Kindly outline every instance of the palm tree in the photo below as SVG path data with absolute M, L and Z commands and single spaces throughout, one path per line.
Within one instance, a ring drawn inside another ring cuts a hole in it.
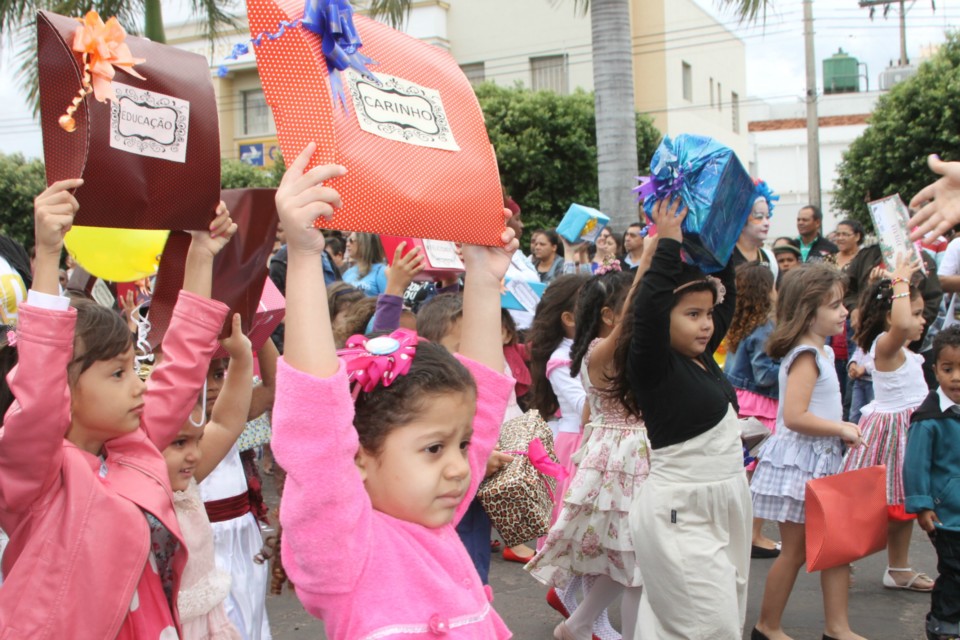
M 116 16 L 128 33 L 136 35 L 141 34 L 156 42 L 166 42 L 162 17 L 161 0 L 136 0 L 132 2 L 117 0 L 82 1 L 72 0 L 0 0 L 0 30 L 7 42 L 16 44 L 18 66 L 17 77 L 26 92 L 28 102 L 33 105 L 34 115 L 38 113 L 39 105 L 35 23 L 36 15 L 39 10 L 46 10 L 63 15 L 79 17 L 94 9 L 105 19 Z M 212 0 L 191 0 L 193 13 L 203 18 L 205 37 L 212 41 L 222 29 L 238 27 L 235 17 L 226 11 L 231 4 Z
M 610 216 L 612 225 L 622 228 L 636 220 L 637 210 L 631 190 L 638 172 L 637 153 L 635 136 L 623 134 L 635 130 L 632 40 L 630 26 L 630 0 L 573 0 L 574 10 L 584 15 L 589 11 L 591 23 L 596 115 L 596 130 L 598 162 L 599 208 Z M 369 0 L 367 7 L 373 17 L 383 17 L 394 26 L 400 26 L 410 11 L 412 0 Z M 716 0 L 721 4 L 731 7 L 742 21 L 751 21 L 765 14 L 767 6 L 773 0 Z

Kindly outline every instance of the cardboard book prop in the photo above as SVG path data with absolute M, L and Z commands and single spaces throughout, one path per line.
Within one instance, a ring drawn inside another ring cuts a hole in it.
M 272 109 L 283 156 L 289 163 L 312 141 L 319 145 L 308 167 L 330 163 L 344 164 L 349 173 L 327 183 L 341 194 L 343 205 L 330 220 L 317 220 L 317 226 L 361 232 L 498 246 L 504 226 L 503 199 L 496 160 L 476 96 L 456 61 L 445 51 L 362 16 L 353 16 L 364 56 L 376 62 L 369 67 L 376 80 L 350 69 L 332 76 L 334 91 L 342 81 L 344 103 L 334 102 L 321 37 L 303 23 L 304 0 L 247 0 L 249 23 L 266 100 Z
M 97 93 L 88 92 L 79 100 L 81 89 L 92 86 L 82 54 L 72 48 L 78 27 L 85 23 L 42 10 L 37 17 L 39 82 L 44 155 L 48 185 L 69 178 L 84 178 L 84 184 L 73 193 L 81 205 L 74 224 L 85 226 L 143 229 L 197 230 L 207 228 L 220 198 L 220 158 L 218 114 L 207 59 L 177 48 L 134 37 L 123 40 L 135 58 L 144 60 L 134 67 L 143 80 L 121 66 L 102 92 L 102 78 L 95 75 L 92 80 Z M 73 102 L 71 112 L 73 131 L 66 131 L 59 122 Z

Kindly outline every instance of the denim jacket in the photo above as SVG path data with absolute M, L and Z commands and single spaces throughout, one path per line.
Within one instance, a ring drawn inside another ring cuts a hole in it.
M 778 399 L 779 389 L 778 378 L 780 361 L 771 359 L 765 352 L 765 345 L 774 327 L 773 321 L 769 321 L 756 329 L 745 339 L 741 342 L 734 354 L 728 354 L 727 362 L 731 364 L 725 368 L 725 374 L 733 387 L 755 393 L 773 399 Z

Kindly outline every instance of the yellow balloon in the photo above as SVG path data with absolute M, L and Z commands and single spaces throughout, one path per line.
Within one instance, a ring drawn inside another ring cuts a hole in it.
M 130 282 L 154 275 L 157 271 L 160 258 L 169 234 L 168 230 L 146 230 L 74 226 L 65 236 L 65 245 L 69 253 L 81 267 L 94 276 L 113 282 Z

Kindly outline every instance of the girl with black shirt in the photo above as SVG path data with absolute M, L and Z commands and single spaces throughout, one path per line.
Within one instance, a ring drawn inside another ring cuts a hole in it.
M 741 638 L 746 610 L 746 593 L 750 554 L 752 507 L 744 470 L 735 392 L 712 357 L 727 332 L 735 307 L 734 271 L 729 263 L 716 279 L 681 261 L 681 225 L 688 211 L 678 201 L 657 203 L 653 216 L 661 240 L 626 320 L 632 320 L 618 345 L 615 370 L 627 372 L 612 383 L 612 393 L 634 413 L 643 415 L 652 447 L 650 475 L 631 508 L 631 529 L 637 544 L 636 554 L 645 582 L 641 599 L 637 637 L 665 640 L 732 640 Z

